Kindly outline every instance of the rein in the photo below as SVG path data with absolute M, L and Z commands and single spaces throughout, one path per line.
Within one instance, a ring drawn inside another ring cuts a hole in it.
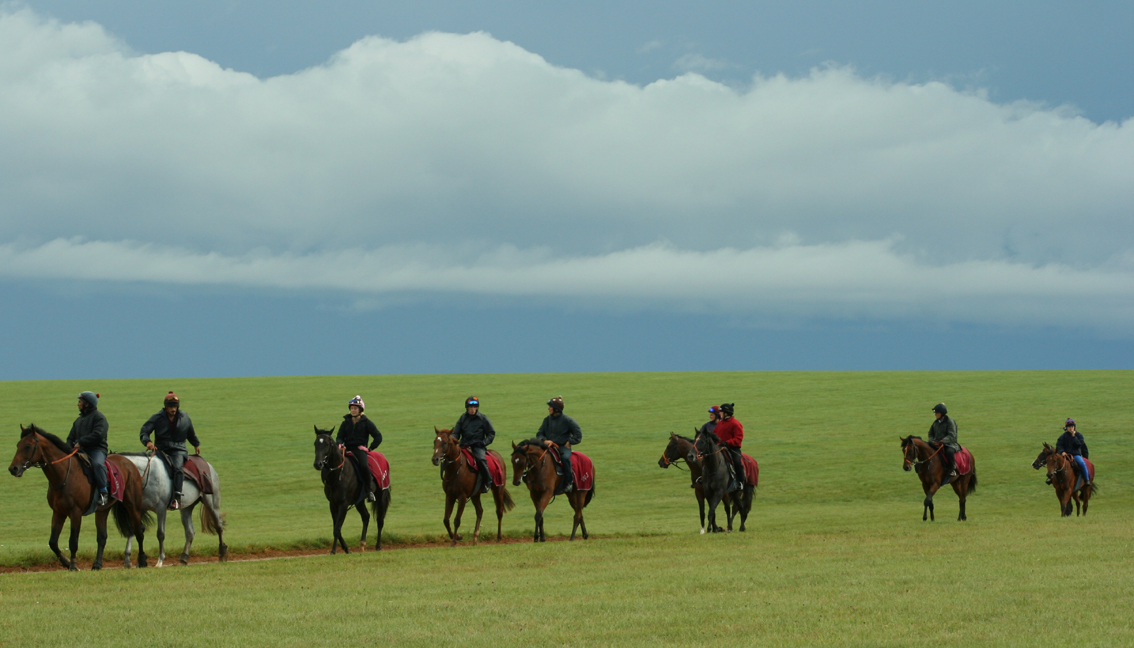
M 681 464 L 677 462 L 686 461 L 683 457 L 678 457 L 671 460 L 668 456 L 668 449 L 663 453 L 662 458 L 664 462 L 666 467 L 672 465 L 681 470 L 688 470 L 688 468 L 682 468 Z
M 903 457 L 906 465 L 917 468 L 916 467 L 927 463 L 943 449 L 945 445 L 941 445 L 931 454 L 925 460 L 915 460 L 911 461 L 908 457 L 908 452 Z M 910 445 L 916 450 L 916 445 L 911 441 Z

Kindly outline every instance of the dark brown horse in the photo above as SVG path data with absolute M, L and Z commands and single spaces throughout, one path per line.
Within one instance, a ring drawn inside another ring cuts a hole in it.
M 691 464 L 698 461 L 702 463 L 703 471 L 701 480 L 709 507 L 708 517 L 709 525 L 713 532 L 723 531 L 715 522 L 716 506 L 723 501 L 727 502 L 731 498 L 733 504 L 731 511 L 726 503 L 727 532 L 732 531 L 734 517 L 739 513 L 741 518 L 740 531 L 746 531 L 746 520 L 751 508 L 755 486 L 745 483 L 741 490 L 729 493 L 731 460 L 726 455 L 727 450 L 717 435 L 712 432 L 699 433 L 687 455 L 687 462 Z M 740 475 L 736 478 L 741 482 L 745 481 L 744 476 Z
M 333 430 L 321 430 L 315 425 L 315 455 L 314 468 L 320 472 L 333 521 L 333 537 L 331 555 L 335 554 L 339 545 L 347 554 L 350 550 L 342 536 L 342 529 L 347 513 L 352 507 L 357 509 L 362 519 L 362 532 L 359 551 L 365 551 L 367 533 L 371 515 L 366 510 L 366 501 L 363 495 L 363 487 L 357 475 L 354 462 L 347 459 L 347 452 L 332 437 Z M 371 504 L 376 526 L 376 550 L 381 550 L 381 537 L 390 501 L 390 490 L 379 488 L 376 493 L 377 501 Z
M 550 452 L 551 446 L 545 442 L 535 439 L 529 439 L 517 444 L 512 442 L 513 452 L 511 458 L 513 469 L 513 485 L 518 486 L 522 481 L 527 484 L 536 511 L 534 541 L 539 542 L 546 541 L 543 512 L 552 500 L 558 483 L 562 477 L 556 473 L 555 462 Z M 583 539 L 589 538 L 583 515 L 583 510 L 593 498 L 594 488 L 593 483 L 591 489 L 583 491 L 577 490 L 565 494 L 574 512 L 573 526 L 570 540 L 574 540 L 577 530 L 581 528 Z M 572 470 L 570 465 L 563 470 Z
M 72 571 L 78 571 L 75 557 L 78 547 L 82 519 L 97 494 L 84 474 L 77 455 L 62 439 L 31 424 L 28 428 L 21 427 L 21 437 L 9 469 L 12 476 L 21 477 L 28 467 L 40 467 L 49 481 L 48 502 L 53 512 L 49 545 L 63 566 Z M 116 454 L 107 455 L 106 462 L 114 464 L 119 470 L 125 482 L 123 501 L 111 499 L 94 511 L 97 534 L 97 553 L 91 570 L 102 569 L 104 548 L 107 538 L 107 517 L 112 511 L 118 531 L 125 537 L 133 536 L 137 540 L 139 552 L 138 567 L 145 567 L 147 563 L 143 547 L 144 531 L 152 522 L 152 515 L 143 510 L 143 491 L 141 477 L 134 465 L 126 458 Z M 61 553 L 58 542 L 64 522 L 70 519 L 69 560 Z
M 1078 477 L 1074 471 L 1073 460 L 1068 459 L 1045 442 L 1032 467 L 1037 470 L 1046 465 L 1048 480 L 1053 486 L 1060 504 L 1061 516 L 1071 516 L 1072 504 L 1073 499 L 1076 516 L 1080 515 L 1080 504 L 1082 515 L 1086 515 L 1088 505 L 1091 497 L 1097 489 L 1094 480 L 1093 466 L 1092 465 L 1091 483 L 1076 489 Z
M 911 435 L 900 439 L 903 453 L 903 471 L 915 470 L 921 480 L 926 497 L 923 502 L 923 520 L 934 520 L 934 511 L 933 496 L 943 484 L 949 481 L 940 448 L 935 449 L 919 437 Z M 968 493 L 976 491 L 977 479 L 974 457 L 970 472 L 952 479 L 952 486 L 959 499 L 959 521 L 966 521 L 966 501 Z
M 693 462 L 688 461 L 688 456 L 693 447 L 694 440 L 670 432 L 669 442 L 658 462 L 659 466 L 664 469 L 674 464 L 680 469 L 680 462 L 686 462 L 691 480 L 691 488 L 694 489 L 699 508 L 700 518 L 700 534 L 706 534 L 705 491 L 702 482 L 703 461 L 697 457 Z M 731 517 L 730 501 L 727 496 L 722 500 L 725 507 L 727 517 Z M 718 526 L 710 529 L 713 532 L 720 532 L 724 530 Z
M 442 487 L 446 497 L 444 524 L 454 547 L 461 538 L 458 532 L 466 502 L 471 499 L 476 512 L 476 520 L 473 539 L 474 545 L 478 542 L 483 512 L 480 490 L 474 491 L 479 473 L 469 468 L 457 441 L 451 438 L 449 429 L 438 430 L 435 426 L 434 430 L 435 436 L 432 463 L 440 467 Z M 504 483 L 498 487 L 491 483 L 489 487 L 493 495 L 498 523 L 497 541 L 502 539 L 502 520 L 504 512 L 512 510 L 515 504 Z M 495 457 L 500 463 L 506 479 L 506 467 L 500 455 L 496 451 L 489 449 L 485 454 Z M 455 503 L 457 503 L 457 513 L 451 528 L 450 517 Z

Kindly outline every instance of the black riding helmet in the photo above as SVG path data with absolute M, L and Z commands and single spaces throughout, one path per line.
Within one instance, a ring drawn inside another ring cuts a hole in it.
M 947 415 L 947 409 L 944 403 L 939 403 L 933 407 L 932 412 L 939 413 L 943 415 Z
M 729 416 L 734 416 L 734 403 L 724 403 L 719 408 L 721 412 Z
M 469 396 L 465 401 L 465 407 L 479 407 L 479 399 L 474 396 Z

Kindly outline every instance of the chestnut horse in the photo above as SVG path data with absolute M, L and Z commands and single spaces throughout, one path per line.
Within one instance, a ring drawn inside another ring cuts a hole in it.
M 903 453 L 903 470 L 908 472 L 912 469 L 916 471 L 922 483 L 924 492 L 926 496 L 923 502 L 923 520 L 934 520 L 934 511 L 933 496 L 948 479 L 940 449 L 935 449 L 919 437 L 911 435 L 900 439 Z M 966 501 L 968 493 L 975 491 L 977 486 L 977 478 L 975 466 L 975 458 L 973 458 L 970 472 L 964 475 L 960 475 L 952 480 L 952 486 L 959 499 L 959 521 L 966 521 Z
M 1053 486 L 1060 504 L 1061 517 L 1071 516 L 1072 505 L 1071 501 L 1073 498 L 1076 517 L 1080 514 L 1080 503 L 1083 516 L 1086 514 L 1090 498 L 1097 489 L 1094 480 L 1093 466 L 1091 466 L 1092 473 L 1090 485 L 1075 489 L 1079 477 L 1074 471 L 1073 460 L 1069 460 L 1045 442 L 1032 467 L 1037 470 L 1044 466 L 1047 467 L 1048 480 Z
M 331 555 L 335 554 L 340 544 L 345 553 L 351 553 L 342 535 L 342 527 L 349 509 L 356 507 L 362 519 L 362 532 L 359 551 L 365 551 L 370 515 L 367 511 L 365 498 L 360 501 L 363 491 L 355 470 L 355 463 L 347 459 L 347 451 L 331 437 L 334 430 L 321 430 L 315 425 L 315 455 L 314 468 L 321 471 L 321 476 L 333 521 L 333 537 Z M 390 490 L 379 488 L 376 493 L 377 502 L 370 503 L 376 525 L 376 550 L 381 551 L 381 537 L 390 500 Z
M 73 572 L 78 570 L 75 557 L 78 547 L 82 519 L 97 494 L 82 470 L 76 451 L 58 437 L 42 430 L 33 423 L 27 428 L 21 427 L 21 437 L 9 469 L 12 476 L 21 477 L 29 467 L 38 467 L 42 469 L 49 483 L 48 502 L 53 511 L 49 545 L 62 565 Z M 152 522 L 152 515 L 143 510 L 143 491 L 141 477 L 134 465 L 128 459 L 116 454 L 110 454 L 105 461 L 116 465 L 125 481 L 123 501 L 111 500 L 95 510 L 97 553 L 91 570 L 101 570 L 103 563 L 103 555 L 107 537 L 107 517 L 112 511 L 118 531 L 125 537 L 133 536 L 137 541 L 139 550 L 138 567 L 147 566 L 143 547 L 144 531 Z M 66 519 L 70 519 L 69 559 L 64 557 L 57 543 Z
M 727 531 L 731 532 L 734 518 L 739 512 L 741 519 L 739 531 L 746 531 L 746 520 L 751 508 L 755 487 L 746 483 L 744 475 L 737 476 L 737 480 L 744 484 L 741 490 L 730 495 L 728 491 L 731 471 L 729 467 L 731 460 L 726 454 L 726 447 L 716 434 L 712 432 L 699 433 L 687 455 L 687 463 L 701 462 L 703 467 L 702 483 L 709 506 L 708 520 L 713 532 L 724 531 L 716 524 L 715 511 L 718 504 L 731 498 L 733 505 L 731 510 L 726 506 Z
M 687 457 L 693 447 L 694 440 L 678 435 L 671 432 L 669 442 L 658 462 L 659 467 L 666 469 L 671 465 L 676 465 L 680 469 L 679 461 L 684 461 L 688 467 L 691 480 L 691 488 L 694 489 L 699 508 L 700 518 L 700 534 L 706 534 L 705 491 L 702 483 L 703 463 L 701 458 L 695 457 L 694 461 L 690 462 Z M 727 496 L 722 500 L 726 511 L 726 516 L 731 517 L 730 504 L 729 498 Z M 710 531 L 715 532 L 724 531 L 718 526 L 714 526 Z
M 549 451 L 551 446 L 542 440 L 530 439 L 517 444 L 512 442 L 513 485 L 518 486 L 522 481 L 528 485 L 531 498 L 536 509 L 534 538 L 534 542 L 546 542 L 543 512 L 552 500 L 558 481 L 562 478 L 556 472 L 556 464 Z M 592 488 L 585 491 L 574 490 L 565 495 L 574 511 L 574 518 L 570 540 L 574 541 L 577 530 L 581 527 L 583 539 L 589 538 L 583 516 L 583 510 L 593 498 L 594 488 L 592 483 Z M 573 469 L 569 465 L 565 470 Z
M 442 487 L 446 497 L 444 524 L 454 547 L 461 537 L 458 533 L 462 515 L 467 501 L 472 500 L 476 513 L 476 524 L 474 530 L 473 543 L 477 545 L 483 513 L 483 509 L 480 499 L 481 491 L 473 492 L 477 482 L 478 472 L 469 468 L 457 441 L 450 437 L 451 429 L 438 430 L 435 426 L 434 430 L 435 436 L 432 464 L 440 467 Z M 502 520 L 504 512 L 512 510 L 515 504 L 504 483 L 498 487 L 493 484 L 489 484 L 494 500 L 498 522 L 497 541 L 502 539 Z M 500 463 L 506 479 L 506 468 L 499 453 L 493 450 L 486 450 L 486 454 L 495 457 Z M 457 513 L 452 527 L 450 527 L 450 518 L 455 501 L 457 505 Z

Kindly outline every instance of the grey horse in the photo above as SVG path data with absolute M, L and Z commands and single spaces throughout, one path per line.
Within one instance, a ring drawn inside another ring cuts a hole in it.
M 196 483 L 186 477 L 184 481 L 180 507 L 181 520 L 185 531 L 185 545 L 179 562 L 188 564 L 189 554 L 195 535 L 192 514 L 197 504 L 203 502 L 200 515 L 201 529 L 206 533 L 218 535 L 219 539 L 218 557 L 223 561 L 226 557 L 228 548 L 223 539 L 225 521 L 220 509 L 221 496 L 219 479 L 214 467 L 209 463 L 209 474 L 215 493 L 202 496 Z M 134 463 L 143 478 L 143 509 L 155 511 L 157 518 L 157 537 L 159 544 L 157 567 L 164 566 L 165 553 L 164 549 L 166 514 L 172 495 L 172 483 L 166 463 L 148 453 L 121 453 Z M 131 567 L 132 537 L 127 542 L 124 554 L 126 569 Z

